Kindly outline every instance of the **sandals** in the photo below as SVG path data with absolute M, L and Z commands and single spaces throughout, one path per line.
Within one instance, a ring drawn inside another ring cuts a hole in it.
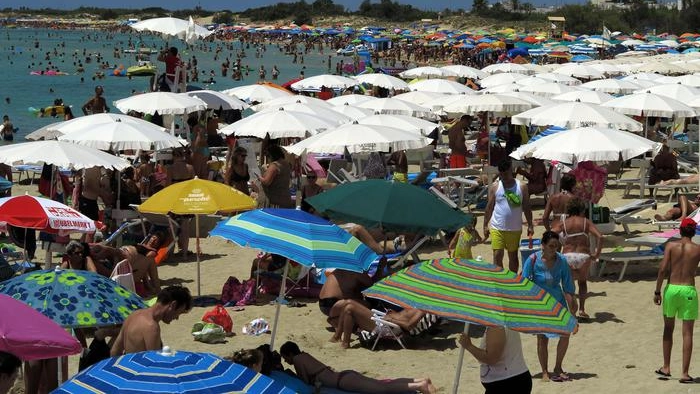
M 566 373 L 565 372 L 561 372 L 561 373 L 554 375 L 550 376 L 550 380 L 554 382 L 567 382 L 572 380 L 570 376 Z

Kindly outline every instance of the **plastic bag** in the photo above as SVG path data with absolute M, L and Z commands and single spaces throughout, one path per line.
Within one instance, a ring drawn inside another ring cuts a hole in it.
M 242 333 L 247 335 L 251 335 L 258 336 L 262 334 L 270 331 L 269 324 L 265 319 L 261 318 L 257 318 L 246 324 L 242 329 Z
M 194 324 L 191 332 L 195 340 L 200 342 L 212 344 L 217 343 L 221 343 L 225 342 L 226 334 L 223 328 L 219 325 L 212 323 L 200 322 Z
M 214 308 L 206 312 L 202 317 L 202 321 L 208 323 L 213 323 L 221 326 L 226 333 L 231 333 L 233 329 L 233 323 L 232 319 L 229 314 L 224 307 L 220 305 L 216 305 Z

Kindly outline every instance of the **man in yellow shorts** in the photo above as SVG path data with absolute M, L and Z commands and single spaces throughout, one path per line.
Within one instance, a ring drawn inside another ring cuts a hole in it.
M 507 158 L 498 163 L 499 179 L 489 186 L 488 195 L 488 201 L 485 212 L 484 221 L 484 239 L 488 238 L 490 233 L 494 264 L 503 267 L 504 250 L 508 252 L 509 269 L 514 272 L 518 272 L 519 266 L 518 254 L 520 239 L 522 232 L 522 216 L 524 215 L 528 224 L 527 233 L 529 237 L 534 233 L 528 189 L 527 185 L 514 178 L 511 159 Z
M 694 322 L 698 316 L 698 299 L 694 281 L 696 271 L 700 262 L 700 246 L 692 242 L 692 238 L 696 233 L 697 222 L 689 218 L 685 218 L 681 223 L 680 230 L 681 240 L 667 243 L 664 253 L 664 257 L 660 265 L 654 297 L 655 304 L 663 306 L 664 325 L 662 345 L 663 351 L 663 366 L 654 372 L 664 378 L 671 377 L 670 366 L 670 361 L 673 339 L 673 334 L 676 316 L 682 320 L 683 349 L 682 354 L 682 375 L 679 380 L 682 383 L 695 383 L 694 379 L 688 373 L 692 352 L 692 345 Z M 669 278 L 661 298 L 661 287 L 665 278 Z

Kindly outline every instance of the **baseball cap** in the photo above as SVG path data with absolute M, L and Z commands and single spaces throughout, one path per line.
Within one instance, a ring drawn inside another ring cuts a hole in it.
M 691 227 L 695 228 L 697 225 L 697 223 L 691 218 L 686 218 L 681 221 L 680 227 Z

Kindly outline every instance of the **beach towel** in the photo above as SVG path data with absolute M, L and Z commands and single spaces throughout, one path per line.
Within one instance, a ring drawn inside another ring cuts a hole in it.
M 193 336 L 195 341 L 212 344 L 217 343 L 222 343 L 226 342 L 226 334 L 223 328 L 217 324 L 204 322 L 199 322 L 194 324 L 191 332 Z
M 233 305 L 238 306 L 251 305 L 255 303 L 255 293 L 256 283 L 255 279 L 249 279 L 242 282 L 238 279 L 236 277 L 230 276 L 225 283 L 222 289 L 221 302 L 225 305 Z

